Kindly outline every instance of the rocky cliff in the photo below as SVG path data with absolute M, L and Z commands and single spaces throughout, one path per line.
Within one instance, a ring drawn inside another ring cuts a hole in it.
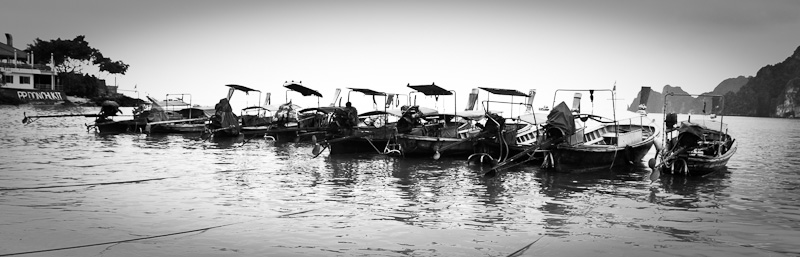
M 705 94 L 713 94 L 724 95 L 724 108 L 721 114 L 730 115 L 755 116 L 766 117 L 795 117 L 796 113 L 800 112 L 800 75 L 800 47 L 798 47 L 793 54 L 782 62 L 772 65 L 768 65 L 761 68 L 754 77 L 747 77 L 741 76 L 724 80 L 711 92 Z M 711 112 L 711 99 L 688 97 L 670 97 L 666 112 L 687 113 L 696 113 Z M 652 91 L 648 100 L 648 112 L 663 112 L 663 93 L 687 94 L 679 87 L 665 85 L 660 93 Z M 638 95 L 628 110 L 635 111 L 640 103 Z
M 666 113 L 690 113 L 694 114 L 711 113 L 712 98 L 708 97 L 681 96 L 690 94 L 679 87 L 674 87 L 669 85 L 665 85 L 660 92 L 655 91 L 651 89 L 647 104 L 647 111 L 653 113 L 663 113 L 665 108 L 664 103 L 664 94 L 673 92 L 674 96 L 667 98 L 668 103 L 666 109 Z M 726 90 L 735 90 L 731 83 L 724 82 L 719 85 L 725 85 L 722 87 L 718 86 L 714 91 L 703 94 L 710 94 L 723 95 L 717 91 L 734 92 Z M 629 109 L 631 111 L 635 111 L 640 101 L 641 91 L 634 100 Z M 737 79 L 729 79 L 725 81 L 733 80 Z
M 777 106 L 775 112 L 776 116 L 783 117 L 787 117 L 796 118 L 800 113 L 800 78 L 796 78 L 789 81 L 786 86 L 784 93 L 784 99 L 782 103 Z
M 792 99 L 796 98 L 796 79 L 800 78 L 800 47 L 798 47 L 792 56 L 779 63 L 762 67 L 753 78 L 736 93 L 729 92 L 725 94 L 726 109 L 725 114 L 734 115 L 756 116 L 765 117 L 780 117 L 786 115 L 786 108 L 785 104 Z M 787 91 L 790 94 L 787 99 Z

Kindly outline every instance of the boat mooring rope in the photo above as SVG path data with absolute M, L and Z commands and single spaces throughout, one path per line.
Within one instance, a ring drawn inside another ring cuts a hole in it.
M 91 247 L 95 246 L 117 244 L 150 239 L 171 236 L 190 233 L 199 232 L 203 232 L 212 229 L 235 225 L 254 221 L 267 218 L 269 217 L 264 217 L 256 219 L 231 223 L 220 225 L 185 231 L 171 233 L 152 236 L 142 237 L 123 240 L 114 241 L 82 245 L 65 247 L 48 249 L 38 250 L 23 252 L 0 254 L 0 257 L 5 256 L 12 256 L 29 254 L 58 251 L 74 249 Z M 274 217 L 275 218 L 283 218 L 295 215 L 306 213 L 316 209 L 311 209 L 293 213 L 285 214 Z

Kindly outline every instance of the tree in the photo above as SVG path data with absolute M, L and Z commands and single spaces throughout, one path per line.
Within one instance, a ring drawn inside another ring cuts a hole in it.
M 26 51 L 30 52 L 34 52 L 34 63 L 42 64 L 50 62 L 50 58 L 52 53 L 54 64 L 54 68 L 57 73 L 65 92 L 69 95 L 74 95 L 84 97 L 93 97 L 98 95 L 99 79 L 93 75 L 83 73 L 83 68 L 94 65 L 98 67 L 100 72 L 106 72 L 110 74 L 124 74 L 130 66 L 121 61 L 115 61 L 106 57 L 97 49 L 91 47 L 82 34 L 71 40 L 58 39 L 47 41 L 37 38 L 33 44 L 29 44 Z
M 129 66 L 121 61 L 113 61 L 105 56 L 97 49 L 90 47 L 84 35 L 80 35 L 71 40 L 64 40 L 59 38 L 54 40 L 44 41 L 38 38 L 34 40 L 34 44 L 29 44 L 26 51 L 35 53 L 34 63 L 48 63 L 50 60 L 50 54 L 53 54 L 54 64 L 56 72 L 63 73 L 82 73 L 82 68 L 91 65 L 98 65 L 101 72 L 107 72 L 111 74 L 120 74 L 124 75 Z

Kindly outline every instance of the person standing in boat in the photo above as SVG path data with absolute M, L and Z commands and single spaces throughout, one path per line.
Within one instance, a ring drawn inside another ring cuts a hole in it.
M 102 121 L 107 120 L 109 116 L 117 116 L 118 113 L 122 115 L 122 112 L 119 108 L 119 104 L 114 101 L 106 100 L 101 104 L 101 108 L 99 114 L 98 121 Z
M 352 106 L 351 102 L 347 102 L 344 109 L 347 113 L 348 121 L 347 126 L 350 128 L 357 126 L 358 122 L 358 112 L 356 108 Z

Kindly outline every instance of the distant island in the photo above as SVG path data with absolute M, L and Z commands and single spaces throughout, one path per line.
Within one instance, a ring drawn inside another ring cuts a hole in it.
M 791 56 L 779 63 L 762 67 L 755 76 L 747 77 L 741 76 L 724 80 L 712 91 L 703 94 L 716 94 L 724 96 L 724 108 L 720 114 L 727 115 L 765 117 L 788 117 L 795 118 L 800 111 L 800 47 L 798 47 Z M 672 92 L 679 94 L 688 94 L 680 87 L 675 87 L 666 84 L 659 93 L 652 89 L 647 103 L 648 111 L 660 113 L 701 113 L 705 110 L 710 112 L 710 102 L 704 103 L 703 99 L 689 97 L 671 98 L 667 110 L 662 110 L 664 105 L 664 94 Z M 629 106 L 629 111 L 637 111 L 640 93 Z

